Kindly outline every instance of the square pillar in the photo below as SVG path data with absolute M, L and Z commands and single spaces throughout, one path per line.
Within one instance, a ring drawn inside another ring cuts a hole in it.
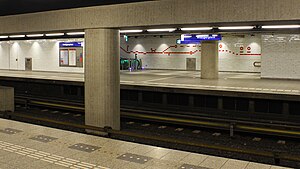
M 201 78 L 204 79 L 218 79 L 218 74 L 219 70 L 218 65 L 219 67 L 219 58 L 218 45 L 218 41 L 202 41 L 201 44 Z
M 117 130 L 121 129 L 120 128 L 120 76 L 119 72 L 120 68 L 119 60 L 120 56 L 120 35 L 118 29 L 86 29 L 85 32 L 85 124 L 98 127 L 103 127 L 107 126 Z

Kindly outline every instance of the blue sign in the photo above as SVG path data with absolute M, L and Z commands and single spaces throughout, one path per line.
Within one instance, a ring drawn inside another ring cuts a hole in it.
M 199 35 L 193 34 L 191 35 L 187 34 L 183 34 L 185 35 L 181 35 L 181 39 L 180 40 L 178 39 L 176 43 L 179 44 L 198 44 L 202 42 L 200 41 L 209 40 L 213 40 L 218 41 L 222 39 L 222 36 L 220 35 Z
M 83 42 L 60 42 L 59 45 L 59 47 L 82 47 L 83 46 Z

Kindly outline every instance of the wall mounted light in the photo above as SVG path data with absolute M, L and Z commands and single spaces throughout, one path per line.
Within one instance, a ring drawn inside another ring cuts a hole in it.
M 0 36 L 0 39 L 4 39 L 8 38 L 8 36 Z

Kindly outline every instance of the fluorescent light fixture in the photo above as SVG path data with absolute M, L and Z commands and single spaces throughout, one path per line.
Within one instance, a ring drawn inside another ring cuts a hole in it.
M 25 36 L 29 37 L 41 37 L 45 35 L 43 34 L 30 34 Z
M 86 33 L 84 32 L 71 32 L 67 33 L 67 35 L 84 35 Z
M 146 31 L 151 32 L 172 32 L 176 30 L 176 28 L 164 28 L 162 29 L 149 29 Z
M 0 39 L 4 39 L 8 38 L 8 36 L 0 36 Z
M 206 30 L 210 30 L 214 28 L 211 27 L 192 27 L 188 28 L 181 28 L 182 31 L 197 31 Z
M 255 27 L 253 26 L 230 26 L 226 27 L 218 27 L 218 29 L 223 30 L 239 30 L 252 29 Z
M 261 27 L 264 29 L 287 29 L 296 28 L 300 28 L 300 25 L 266 25 Z
M 143 30 L 120 30 L 120 33 L 138 33 L 143 32 Z
M 63 36 L 65 34 L 63 33 L 48 33 L 50 34 L 46 34 L 46 36 Z
M 10 35 L 9 38 L 24 38 L 26 36 L 24 35 Z

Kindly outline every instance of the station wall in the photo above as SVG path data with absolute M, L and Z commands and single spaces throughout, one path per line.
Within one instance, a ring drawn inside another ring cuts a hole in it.
M 10 59 L 9 55 L 10 51 L 9 52 L 10 48 L 10 45 L 8 43 L 0 42 L 0 69 L 9 69 L 10 63 Z
M 201 50 L 201 45 L 184 45 L 176 44 L 176 40 L 181 38 L 178 36 L 168 36 L 160 37 L 147 36 L 143 37 L 130 37 L 126 43 L 125 38 L 121 38 L 121 57 L 126 58 L 134 58 L 134 54 L 138 54 L 138 58 L 142 60 L 143 66 L 147 69 L 165 69 L 182 70 L 186 70 L 186 62 L 187 58 L 196 58 L 196 70 L 200 70 Z M 249 72 L 260 72 L 260 67 L 254 67 L 253 62 L 261 62 L 261 36 L 259 35 L 254 36 L 246 35 L 240 36 L 225 36 L 219 43 L 219 70 L 222 71 Z
M 64 39 L 62 40 L 56 39 L 52 40 L 34 40 L 20 41 L 16 41 L 0 42 L 0 69 L 21 70 L 25 70 L 25 58 L 32 58 L 32 71 L 51 71 L 64 72 L 83 73 L 85 69 L 76 67 L 59 67 L 59 42 L 74 41 L 82 41 L 85 39 Z
M 262 68 L 261 77 L 266 78 L 294 79 L 300 79 L 300 34 L 279 34 L 275 35 L 262 35 Z

